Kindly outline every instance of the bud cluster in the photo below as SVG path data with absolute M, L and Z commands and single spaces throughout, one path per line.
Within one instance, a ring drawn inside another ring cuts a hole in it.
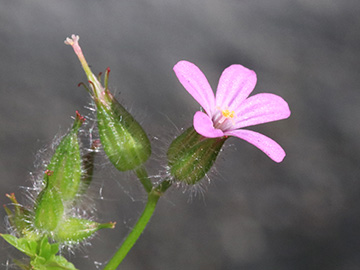
M 8 242 L 30 257 L 30 266 L 33 267 L 39 263 L 39 258 L 43 258 L 42 262 L 46 265 L 46 261 L 43 254 L 49 246 L 49 240 L 54 241 L 59 244 L 53 247 L 53 255 L 48 263 L 52 264 L 56 260 L 59 267 L 69 264 L 63 257 L 54 255 L 58 252 L 59 245 L 66 246 L 80 243 L 84 240 L 92 236 L 98 230 L 104 228 L 114 228 L 115 223 L 111 222 L 102 224 L 89 219 L 85 219 L 77 216 L 72 211 L 75 205 L 91 182 L 92 175 L 90 175 L 88 170 L 84 170 L 84 166 L 93 166 L 86 155 L 82 157 L 81 153 L 78 132 L 85 119 L 77 111 L 75 120 L 73 125 L 69 132 L 63 137 L 56 149 L 43 175 L 43 188 L 37 196 L 34 205 L 28 208 L 19 204 L 14 194 L 7 195 L 14 205 L 14 211 L 12 211 L 6 206 L 4 206 L 10 224 L 14 231 L 14 235 L 0 235 Z M 36 246 L 32 251 L 25 250 L 24 247 L 29 245 Z M 86 182 L 82 180 L 86 178 Z

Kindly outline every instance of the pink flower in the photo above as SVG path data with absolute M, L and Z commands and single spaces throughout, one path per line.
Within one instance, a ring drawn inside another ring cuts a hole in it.
M 216 94 L 215 96 L 205 76 L 197 66 L 187 61 L 180 61 L 174 66 L 174 70 L 180 82 L 185 88 L 202 107 L 206 113 L 199 111 L 195 113 L 193 123 L 195 130 L 201 135 L 208 138 L 213 138 L 227 136 L 234 136 L 244 140 L 252 144 L 261 150 L 276 162 L 281 162 L 284 158 L 286 154 L 282 147 L 273 140 L 266 136 L 250 130 L 242 129 L 245 127 L 285 119 L 290 116 L 290 110 L 287 103 L 279 96 L 268 93 L 261 93 L 248 97 L 255 87 L 257 79 L 255 72 L 240 65 L 232 65 L 224 70 L 220 78 Z

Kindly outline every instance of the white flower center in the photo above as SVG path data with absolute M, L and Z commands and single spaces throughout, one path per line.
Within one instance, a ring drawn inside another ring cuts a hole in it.
M 234 120 L 234 118 L 236 118 L 235 112 L 234 111 L 230 111 L 227 109 L 223 109 L 225 110 L 218 109 L 213 116 L 212 120 L 213 122 L 214 127 L 223 131 L 229 130 L 233 128 Z

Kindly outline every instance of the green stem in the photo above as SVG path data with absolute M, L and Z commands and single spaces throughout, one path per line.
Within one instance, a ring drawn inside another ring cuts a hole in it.
M 136 167 L 135 172 L 136 174 L 143 186 L 147 193 L 150 193 L 152 191 L 153 187 L 151 180 L 148 177 L 148 175 L 146 169 L 145 170 L 144 166 L 141 166 L 137 168 Z
M 161 196 L 171 185 L 170 181 L 165 180 L 157 187 L 151 190 L 151 191 L 148 195 L 148 200 L 144 210 L 142 214 L 133 229 L 127 237 L 121 246 L 105 267 L 104 270 L 115 270 L 120 264 L 134 245 L 144 230 L 153 214 L 155 210 L 158 201 Z

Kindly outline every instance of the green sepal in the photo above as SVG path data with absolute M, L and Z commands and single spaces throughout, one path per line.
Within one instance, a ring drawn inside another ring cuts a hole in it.
M 213 165 L 227 137 L 219 138 L 205 138 L 196 132 L 192 126 L 175 139 L 171 144 L 167 152 L 168 162 L 170 173 L 176 180 L 184 182 L 188 184 L 195 184 L 203 178 Z
M 39 247 L 37 254 L 38 256 L 42 257 L 46 260 L 49 260 L 52 256 L 57 254 L 59 251 L 59 243 L 56 243 L 50 244 L 47 237 L 46 236 L 42 238 L 40 242 Z
M 38 229 L 44 231 L 51 232 L 55 230 L 63 218 L 64 211 L 64 207 L 62 199 L 62 195 L 56 187 L 46 187 L 39 195 L 36 201 L 34 208 L 35 215 L 34 220 L 34 226 Z
M 59 252 L 59 243 L 50 244 L 47 237 L 44 237 L 41 241 L 38 249 L 37 256 L 31 259 L 30 264 L 33 269 L 42 270 L 74 270 L 76 269 L 73 264 L 67 261 L 64 257 L 55 255 Z
M 24 207 L 18 203 L 14 193 L 10 194 L 6 194 L 6 195 L 12 202 L 14 207 L 14 211 L 11 211 L 7 206 L 3 206 L 8 216 L 8 218 L 10 225 L 14 228 L 17 235 L 17 236 L 22 237 L 28 237 L 26 238 L 37 240 L 39 237 L 36 232 L 35 233 L 31 227 L 31 226 L 29 221 L 32 220 L 32 213 Z
M 101 224 L 90 220 L 71 217 L 67 219 L 62 223 L 61 223 L 56 232 L 54 232 L 54 239 L 59 242 L 78 243 L 93 235 L 97 231 L 104 228 L 114 228 L 116 224 L 112 222 L 108 223 Z
M 7 242 L 25 254 L 30 257 L 30 261 L 29 266 L 19 261 L 14 261 L 18 266 L 23 269 L 49 270 L 76 270 L 73 264 L 67 261 L 64 257 L 55 255 L 59 252 L 59 243 L 50 244 L 47 237 L 43 237 L 40 241 L 31 240 L 24 238 L 16 238 L 15 236 L 7 234 L 0 234 Z
M 37 253 L 38 249 L 38 245 L 37 241 L 25 238 L 18 238 L 12 235 L 8 234 L 0 234 L 1 237 L 5 240 L 11 245 L 15 247 L 17 249 L 25 254 L 30 257 L 34 257 Z
M 30 269 L 43 270 L 77 270 L 77 269 L 73 264 L 69 262 L 62 256 L 53 256 L 48 260 L 44 260 L 44 258 L 40 257 L 36 257 L 35 259 L 30 262 L 30 264 L 32 268 Z
M 97 113 L 99 136 L 105 152 L 109 159 L 118 170 L 123 171 L 132 170 L 147 161 L 151 153 L 151 144 L 145 132 L 141 126 L 133 117 L 113 96 L 108 90 L 105 90 L 103 97 L 101 99 L 94 97 L 97 108 Z
M 78 192 L 81 179 L 82 169 L 82 163 L 79 143 L 78 138 L 78 131 L 83 122 L 84 118 L 77 113 L 76 119 L 70 132 L 65 136 L 57 147 L 46 170 L 51 172 L 51 175 L 45 173 L 44 177 L 46 185 L 49 187 L 57 187 L 61 193 L 64 202 L 72 202 L 77 194 Z

